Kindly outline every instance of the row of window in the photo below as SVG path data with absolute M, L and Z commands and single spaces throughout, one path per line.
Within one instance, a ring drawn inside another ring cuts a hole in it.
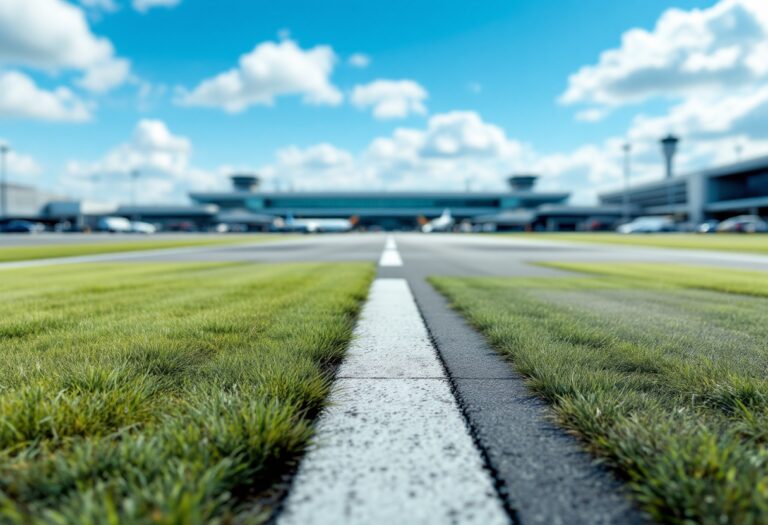
M 376 208 L 470 208 L 497 208 L 500 204 L 499 199 L 474 199 L 468 198 L 445 199 L 413 198 L 403 199 L 349 198 L 324 198 L 320 199 L 298 198 L 269 198 L 267 199 L 249 199 L 248 207 L 252 209 L 267 209 L 274 208 L 289 209 L 293 208 L 314 209 L 359 208 L 367 209 Z

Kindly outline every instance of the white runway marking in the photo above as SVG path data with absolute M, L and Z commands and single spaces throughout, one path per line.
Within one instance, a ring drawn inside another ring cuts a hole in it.
M 403 266 L 403 262 L 398 250 L 394 239 L 392 236 L 388 236 L 386 242 L 384 250 L 379 261 L 379 266 L 392 267 L 396 267 Z
M 278 525 L 377 525 L 405 523 L 410 524 L 501 524 L 509 522 L 467 429 L 407 283 L 404 279 L 376 279 L 356 329 L 355 338 L 341 367 L 330 397 L 331 407 L 320 417 L 316 442 L 302 462 L 285 504 L 285 509 L 277 521 Z

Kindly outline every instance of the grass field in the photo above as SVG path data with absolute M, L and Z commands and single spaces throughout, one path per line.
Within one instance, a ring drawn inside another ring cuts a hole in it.
M 472 321 L 527 379 L 531 388 L 552 404 L 556 416 L 565 427 L 582 438 L 587 446 L 625 477 L 637 502 L 659 522 L 681 524 L 768 524 L 768 280 L 768 273 L 653 265 L 568 264 L 561 267 L 588 272 L 593 275 L 542 279 L 465 278 L 434 278 L 433 283 Z
M 762 234 L 689 234 L 681 233 L 624 235 L 613 233 L 524 233 L 506 234 L 514 237 L 537 240 L 552 240 L 606 244 L 618 244 L 636 246 L 644 246 L 670 248 L 691 249 L 768 254 L 768 235 Z
M 174 238 L 170 239 L 154 238 L 150 240 L 122 240 L 118 242 L 111 240 L 78 244 L 51 244 L 27 246 L 0 246 L 0 262 L 6 262 L 99 254 L 173 248 L 222 245 L 272 241 L 284 238 L 278 235 L 227 235 L 205 237 L 191 236 L 187 239 Z
M 8 270 L 0 281 L 0 443 L 0 523 L 39 524 L 156 523 L 175 524 L 264 522 L 269 512 L 269 500 L 311 437 L 311 421 L 324 403 L 332 375 L 350 339 L 355 318 L 374 273 L 370 264 L 295 264 L 265 265 L 159 263 L 128 265 L 92 264 L 50 269 Z

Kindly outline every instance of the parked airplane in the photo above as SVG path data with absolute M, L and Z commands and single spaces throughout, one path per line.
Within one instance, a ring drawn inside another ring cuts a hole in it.
M 309 233 L 331 233 L 346 232 L 352 230 L 353 224 L 351 220 L 345 219 L 311 218 L 296 219 L 290 213 L 283 222 L 282 226 L 277 227 L 282 231 Z
M 430 221 L 421 228 L 424 233 L 443 232 L 451 231 L 455 223 L 455 221 L 449 209 L 445 209 L 440 217 L 437 218 Z

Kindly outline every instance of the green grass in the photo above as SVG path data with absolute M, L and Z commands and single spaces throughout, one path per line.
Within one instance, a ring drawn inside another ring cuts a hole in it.
M 764 273 L 745 270 L 731 269 L 725 269 L 717 267 L 694 267 L 683 265 L 648 263 L 596 264 L 592 263 L 539 263 L 540 266 L 544 266 L 584 273 L 643 281 L 647 281 L 645 286 L 675 287 L 717 291 L 730 293 L 768 297 L 768 279 Z
M 286 264 L 276 265 L 159 263 L 127 265 L 92 264 L 46 269 L 8 270 L 0 281 L 0 483 L 0 523 L 37 524 L 158 523 L 175 524 L 264 522 L 270 513 L 269 500 L 312 436 L 311 422 L 325 402 L 332 376 L 350 340 L 354 321 L 374 273 L 368 264 Z
M 117 242 L 110 240 L 77 244 L 51 244 L 28 246 L 10 246 L 0 247 L 0 262 L 6 262 L 65 257 L 136 251 L 173 248 L 237 244 L 278 240 L 285 237 L 278 235 L 229 235 L 225 236 L 213 236 L 207 237 L 191 236 L 187 239 L 179 238 L 167 239 L 157 238 L 149 240 L 134 240 Z
M 614 244 L 684 249 L 691 249 L 768 254 L 768 235 L 760 234 L 693 234 L 677 233 L 655 234 L 639 234 L 625 235 L 613 233 L 526 233 L 504 234 L 520 238 L 539 240 L 565 241 L 608 244 Z
M 558 265 L 595 275 L 554 278 L 433 278 L 433 282 L 526 378 L 531 388 L 550 403 L 558 420 L 626 479 L 635 500 L 658 522 L 680 524 L 768 524 L 768 321 L 768 273 L 654 265 Z

